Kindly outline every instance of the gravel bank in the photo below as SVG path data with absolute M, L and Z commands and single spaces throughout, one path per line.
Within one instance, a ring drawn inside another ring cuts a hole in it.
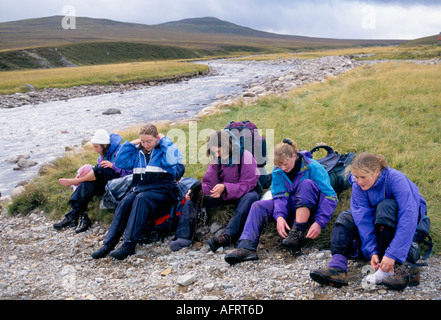
M 303 255 L 296 258 L 276 247 L 267 245 L 275 241 L 270 239 L 258 252 L 260 260 L 231 266 L 224 261 L 224 255 L 232 249 L 221 250 L 214 254 L 208 251 L 208 246 L 204 243 L 176 252 L 171 252 L 169 246 L 172 236 L 164 241 L 142 246 L 138 245 L 136 254 L 123 261 L 118 261 L 109 257 L 98 260 L 91 259 L 90 253 L 100 247 L 108 226 L 96 223 L 85 233 L 77 234 L 71 229 L 59 232 L 52 228 L 53 221 L 49 219 L 41 211 L 35 211 L 27 216 L 10 216 L 0 212 L 0 300 L 199 300 L 409 300 L 441 300 L 441 281 L 439 276 L 441 269 L 440 256 L 431 256 L 427 261 L 429 266 L 421 267 L 421 284 L 413 288 L 407 288 L 402 292 L 390 291 L 381 286 L 365 290 L 362 285 L 362 268 L 368 263 L 350 261 L 350 284 L 340 289 L 319 286 L 309 278 L 309 270 L 326 266 L 330 257 L 330 251 L 320 251 L 311 247 L 305 249 Z

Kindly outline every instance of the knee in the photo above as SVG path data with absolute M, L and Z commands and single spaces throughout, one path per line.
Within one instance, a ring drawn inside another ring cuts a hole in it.
M 338 224 L 346 227 L 350 229 L 352 229 L 356 227 L 351 213 L 350 210 L 344 210 L 346 211 L 342 211 L 337 217 L 336 222 L 335 220 L 335 225 L 339 225 Z
M 398 217 L 397 218 L 398 212 L 398 206 L 395 200 L 391 199 L 385 199 L 378 204 L 376 208 L 375 219 L 375 225 L 380 225 L 387 226 L 393 228 L 397 227 L 396 226 Z

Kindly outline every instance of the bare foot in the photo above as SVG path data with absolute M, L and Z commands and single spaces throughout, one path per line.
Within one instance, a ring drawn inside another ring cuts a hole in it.
M 75 179 L 59 179 L 59 183 L 63 186 L 67 187 L 75 184 L 76 183 Z

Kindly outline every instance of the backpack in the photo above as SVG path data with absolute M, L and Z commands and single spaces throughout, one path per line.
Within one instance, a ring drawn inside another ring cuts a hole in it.
M 429 217 L 426 214 L 422 219 L 417 226 L 412 244 L 408 254 L 407 261 L 414 264 L 420 259 L 421 255 L 421 251 L 420 246 L 427 246 L 427 251 L 422 259 L 422 260 L 426 260 L 432 252 L 433 244 L 432 238 L 429 236 L 431 222 Z M 424 264 L 418 264 L 421 265 L 426 265 Z
M 258 133 L 258 129 L 256 125 L 248 120 L 243 120 L 245 121 L 237 122 L 231 121 L 224 129 L 231 132 L 239 139 L 240 143 L 241 151 L 241 155 L 243 154 L 243 150 L 247 150 L 253 155 L 260 173 L 261 174 L 258 183 L 260 189 L 268 189 L 271 184 L 271 175 L 266 171 L 265 166 L 267 162 L 267 147 L 265 138 Z
M 338 196 L 345 190 L 350 188 L 350 184 L 348 180 L 344 175 L 345 168 L 347 167 L 355 156 L 355 153 L 351 152 L 344 154 L 340 154 L 333 149 L 329 146 L 325 145 L 321 145 L 313 148 L 309 151 L 313 156 L 313 153 L 320 149 L 324 149 L 327 151 L 327 155 L 323 158 L 319 159 L 315 159 L 325 168 L 329 175 L 332 188 L 334 189 Z

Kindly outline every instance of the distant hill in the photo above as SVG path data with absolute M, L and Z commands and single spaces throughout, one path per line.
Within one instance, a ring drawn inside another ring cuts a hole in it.
M 404 42 L 397 40 L 346 40 L 280 35 L 256 30 L 210 17 L 187 19 L 155 25 L 149 25 L 121 22 L 105 19 L 98 19 L 83 17 L 76 17 L 76 29 L 63 29 L 61 23 L 64 16 L 47 17 L 0 23 L 0 49 L 13 49 L 52 45 L 77 42 L 116 41 L 151 43 L 173 45 L 183 45 L 201 48 L 210 48 L 214 45 L 228 45 L 271 46 L 283 48 L 338 46 L 369 45 L 385 45 L 398 44 Z
M 404 43 L 399 40 L 354 40 L 317 38 L 292 35 L 283 35 L 255 30 L 211 17 L 195 18 L 152 25 L 121 22 L 105 19 L 97 19 L 85 17 L 76 17 L 76 29 L 63 29 L 62 24 L 63 16 L 45 17 L 0 23 L 0 70 L 11 70 L 27 68 L 53 67 L 71 65 L 81 65 L 146 60 L 194 58 L 243 52 L 251 53 L 266 52 L 296 51 L 316 49 L 339 48 L 357 46 L 394 45 Z

